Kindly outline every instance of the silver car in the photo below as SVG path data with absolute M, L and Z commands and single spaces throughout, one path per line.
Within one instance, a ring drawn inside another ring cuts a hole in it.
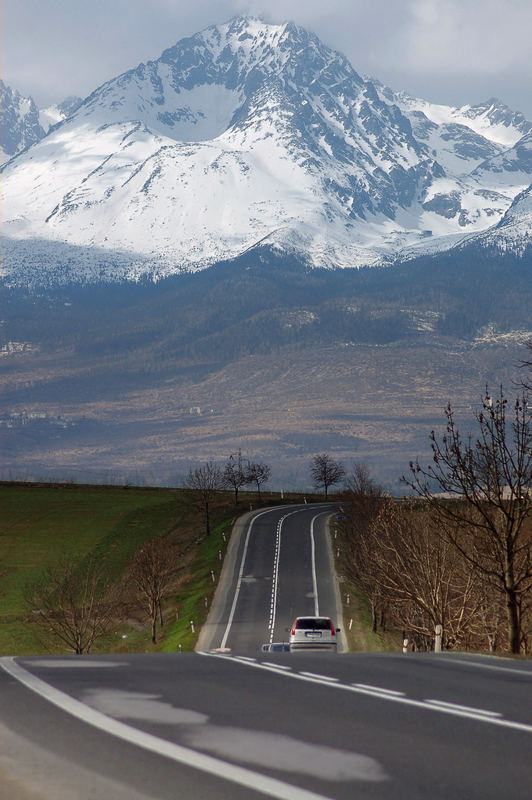
M 332 620 L 329 617 L 307 616 L 295 618 L 290 630 L 290 635 L 289 640 L 290 646 L 290 650 L 307 649 L 322 649 L 337 650 L 337 634 L 341 630 L 334 627 Z

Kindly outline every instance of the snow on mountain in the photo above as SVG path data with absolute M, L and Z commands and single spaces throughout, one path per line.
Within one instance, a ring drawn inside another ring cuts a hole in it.
M 395 92 L 375 81 L 384 98 L 398 105 L 402 112 L 409 116 L 414 115 L 422 116 L 435 126 L 463 126 L 479 136 L 497 145 L 504 147 L 509 147 L 513 145 L 524 135 L 532 130 L 532 122 L 528 121 L 521 113 L 513 111 L 496 98 L 492 98 L 484 103 L 474 106 L 466 105 L 459 108 L 438 104 L 431 103 L 418 98 L 414 98 L 403 92 Z
M 443 249 L 497 224 L 530 181 L 528 138 L 532 124 L 493 100 L 482 106 L 453 109 L 415 100 L 358 75 L 344 56 L 324 46 L 317 37 L 292 24 L 275 25 L 240 17 L 178 42 L 156 61 L 141 65 L 99 87 L 43 139 L 3 168 L 4 270 L 8 282 L 123 280 L 148 276 L 156 278 L 184 270 L 203 268 L 260 246 L 296 255 L 314 266 L 339 267 L 383 264 L 403 253 Z
M 1 138 L 2 164 L 30 146 L 41 140 L 52 126 L 59 124 L 75 110 L 81 102 L 81 98 L 70 96 L 61 103 L 39 110 L 32 97 L 23 97 L 19 92 L 0 81 L 1 99 Z
M 45 133 L 52 127 L 60 123 L 78 108 L 83 99 L 76 96 L 70 96 L 60 103 L 52 105 L 44 109 L 39 109 L 39 122 Z
M 1 152 L 2 164 L 18 153 L 41 139 L 44 135 L 44 131 L 39 122 L 39 113 L 36 105 L 31 97 L 24 97 L 17 91 L 8 86 L 0 80 L 1 143 Z
M 521 257 L 527 254 L 532 254 L 532 184 L 517 196 L 498 224 L 484 233 L 477 236 L 473 241 L 484 248 L 492 248 L 505 253 L 510 252 Z

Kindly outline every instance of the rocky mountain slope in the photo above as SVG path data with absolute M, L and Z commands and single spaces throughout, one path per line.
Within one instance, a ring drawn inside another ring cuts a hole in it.
M 38 109 L 32 97 L 24 97 L 17 91 L 13 89 L 0 80 L 1 144 L 1 159 L 3 163 L 26 148 L 37 142 L 46 134 L 40 122 Z
M 15 89 L 0 81 L 1 144 L 1 158 L 2 164 L 6 162 L 43 138 L 50 129 L 63 121 L 79 106 L 82 101 L 80 97 L 70 96 L 60 103 L 52 105 L 43 109 L 39 109 L 32 97 L 24 97 Z
M 316 36 L 292 24 L 273 25 L 249 18 L 240 18 L 209 28 L 167 49 L 157 61 L 142 64 L 98 88 L 47 135 L 4 167 L 2 176 L 3 200 L 4 270 L 6 285 L 32 286 L 151 279 L 203 268 L 253 252 L 326 268 L 381 265 L 477 240 L 488 247 L 487 231 L 493 232 L 499 247 L 520 249 L 530 224 L 525 198 L 532 177 L 530 140 L 532 124 L 497 101 L 455 109 L 411 98 L 358 75 L 346 58 L 322 44 Z

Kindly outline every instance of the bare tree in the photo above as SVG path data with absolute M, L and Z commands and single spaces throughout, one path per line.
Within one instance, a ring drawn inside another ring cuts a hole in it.
M 386 500 L 384 489 L 373 479 L 367 465 L 363 463 L 356 463 L 351 474 L 346 475 L 346 490 L 342 497 L 343 520 L 341 527 L 343 541 L 342 549 L 345 556 L 344 567 L 346 577 L 353 583 L 361 588 L 369 602 L 372 616 L 372 631 L 376 632 L 379 619 L 383 628 L 385 626 L 386 602 L 379 585 L 375 579 L 372 534 L 372 526 Z
M 200 467 L 190 470 L 185 484 L 186 488 L 191 490 L 193 500 L 203 514 L 204 518 L 206 535 L 210 536 L 210 513 L 212 504 L 220 491 L 224 485 L 224 478 L 222 470 L 211 461 Z
M 436 624 L 442 624 L 445 638 L 444 647 L 453 647 L 462 643 L 473 631 L 481 604 L 475 590 L 475 577 L 458 551 L 449 541 L 441 537 L 435 529 L 432 517 L 426 512 L 411 509 L 407 506 L 399 507 L 395 501 L 388 500 L 381 509 L 372 526 L 371 546 L 374 569 L 374 578 L 387 602 L 390 613 L 400 627 L 418 635 L 421 641 L 431 644 Z
M 128 580 L 132 582 L 148 614 L 151 625 L 151 642 L 156 643 L 156 636 L 157 620 L 162 627 L 164 622 L 163 616 L 162 601 L 172 578 L 178 569 L 180 562 L 180 555 L 174 543 L 166 537 L 162 537 L 147 542 L 135 553 L 129 567 Z
M 250 481 L 247 468 L 242 457 L 240 449 L 237 454 L 232 454 L 228 459 L 224 467 L 223 478 L 225 486 L 232 489 L 235 494 L 235 505 L 238 505 L 238 495 L 240 488 L 250 483 Z
M 259 501 L 261 498 L 261 487 L 268 482 L 271 476 L 271 467 L 265 463 L 261 462 L 250 462 L 248 466 L 247 475 L 249 484 L 255 484 L 259 495 Z
M 438 521 L 440 530 L 491 588 L 503 596 L 507 615 L 508 645 L 511 653 L 519 653 L 522 645 L 522 614 L 532 591 L 532 538 L 524 523 L 532 514 L 532 416 L 526 396 L 516 399 L 510 421 L 507 417 L 508 402 L 501 387 L 499 396 L 493 399 L 486 390 L 481 410 L 475 414 L 478 430 L 477 439 L 470 436 L 464 441 L 459 433 L 451 404 L 446 409 L 446 432 L 440 441 L 432 431 L 431 438 L 433 463 L 425 469 L 411 462 L 412 478 L 406 481 L 417 495 L 425 499 Z
M 59 641 L 77 654 L 88 653 L 97 640 L 106 633 L 117 611 L 117 596 L 114 588 L 105 576 L 101 565 L 90 559 L 83 566 L 78 566 L 70 559 L 65 557 L 54 566 L 47 569 L 37 581 L 26 588 L 25 595 L 26 605 L 30 609 L 32 617 L 47 639 Z
M 457 549 L 439 535 L 430 514 L 407 503 L 399 503 L 383 495 L 371 505 L 356 504 L 351 509 L 346 503 L 342 532 L 343 571 L 346 577 L 363 591 L 371 606 L 374 633 L 380 621 L 382 631 L 390 624 L 409 633 L 415 639 L 418 648 L 428 649 L 432 646 L 435 624 L 443 625 L 445 639 L 444 646 L 450 649 L 466 642 L 479 641 L 485 631 L 478 632 L 478 618 L 481 606 L 475 576 Z
M 345 475 L 345 469 L 342 463 L 333 459 L 328 453 L 322 453 L 314 456 L 311 461 L 310 466 L 310 471 L 315 488 L 323 488 L 325 500 L 328 498 L 328 491 L 330 487 L 340 482 Z

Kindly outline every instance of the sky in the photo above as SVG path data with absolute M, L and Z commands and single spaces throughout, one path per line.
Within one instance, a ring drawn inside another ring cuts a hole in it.
M 142 62 L 158 58 L 164 49 L 210 25 L 224 22 L 236 15 L 249 14 L 276 23 L 290 20 L 316 33 L 324 43 L 347 55 L 356 71 L 379 79 L 390 87 L 433 102 L 458 106 L 479 103 L 494 95 L 532 120 L 532 0 L 267 0 L 85 0 L 2 0 L 1 27 L 1 79 L 24 95 L 31 95 L 42 109 L 71 95 L 85 96 L 106 81 Z

